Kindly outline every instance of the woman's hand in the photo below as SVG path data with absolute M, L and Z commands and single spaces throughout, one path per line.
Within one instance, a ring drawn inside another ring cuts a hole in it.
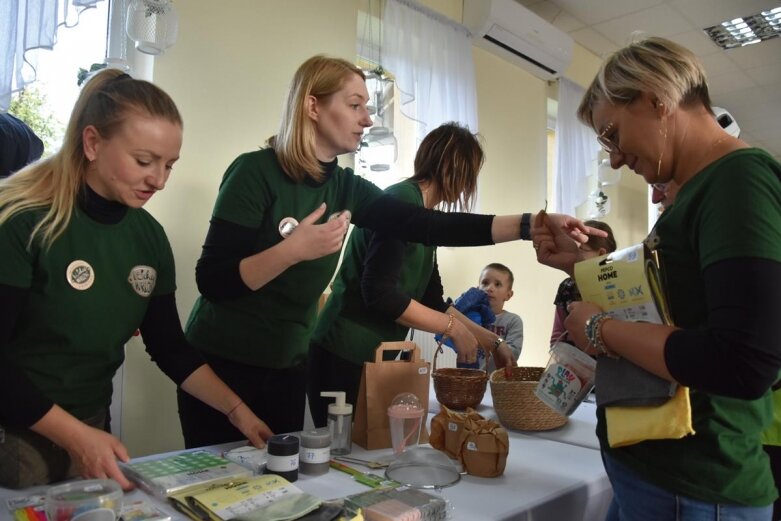
M 546 215 L 550 220 L 552 226 L 562 231 L 579 244 L 583 244 L 587 242 L 592 235 L 603 237 L 607 237 L 607 232 L 599 229 L 587 226 L 581 221 L 569 215 L 563 214 L 547 213 L 542 211 L 535 215 L 534 222 L 534 226 L 537 227 L 537 219 Z M 534 228 L 531 235 L 534 236 Z
M 126 448 L 119 440 L 109 433 L 83 424 L 84 432 L 75 439 L 69 446 L 65 447 L 80 473 L 84 478 L 109 478 L 118 482 L 124 490 L 132 489 L 132 485 L 124 476 L 117 463 L 117 459 L 126 462 L 130 459 Z
M 573 218 L 557 214 L 548 214 L 540 211 L 535 217 L 531 232 L 533 245 L 536 251 L 537 259 L 541 264 L 560 269 L 572 276 L 574 269 L 574 264 L 582 259 L 582 252 L 579 247 L 580 243 L 573 239 L 573 235 L 581 236 L 582 229 L 573 224 L 573 222 L 583 224 Z M 570 232 L 565 231 L 567 226 L 573 226 Z
M 294 261 L 298 262 L 317 259 L 332 254 L 341 250 L 349 226 L 350 218 L 349 212 L 343 212 L 339 216 L 321 224 L 315 224 L 326 211 L 326 204 L 324 203 L 301 221 L 291 234 L 284 242 L 293 256 Z
M 265 441 L 274 434 L 266 424 L 252 412 L 252 410 L 242 401 L 231 411 L 227 415 L 229 421 L 247 437 L 251 444 L 257 448 L 262 448 L 266 446 Z
M 470 330 L 459 320 L 454 320 L 452 329 L 450 333 L 454 345 L 457 352 L 457 361 L 464 363 L 474 363 L 477 359 L 478 340 Z
M 126 448 L 117 438 L 106 432 L 87 425 L 73 416 L 55 404 L 44 416 L 31 426 L 31 430 L 47 438 L 67 451 L 79 474 L 85 478 L 109 478 L 118 482 L 123 489 L 128 490 L 134 487 L 125 477 L 119 468 L 117 459 L 126 463 L 129 459 Z
M 124 490 L 132 489 L 133 485 L 127 480 L 119 468 L 117 459 L 126 463 L 129 459 L 126 448 L 116 437 L 102 430 L 94 428 L 80 422 L 80 426 L 73 430 L 62 445 L 69 455 L 78 472 L 82 477 L 102 479 L 109 478 L 117 481 Z
M 598 354 L 595 348 L 590 343 L 585 333 L 585 325 L 588 319 L 594 315 L 603 311 L 599 306 L 590 302 L 573 302 L 568 305 L 569 316 L 564 320 L 564 324 L 568 332 L 570 340 L 579 348 L 588 354 L 593 355 Z
M 274 434 L 265 423 L 255 415 L 251 409 L 219 377 L 208 364 L 203 364 L 189 375 L 180 385 L 183 390 L 226 415 L 228 419 L 255 447 L 260 448 L 265 447 L 265 441 Z

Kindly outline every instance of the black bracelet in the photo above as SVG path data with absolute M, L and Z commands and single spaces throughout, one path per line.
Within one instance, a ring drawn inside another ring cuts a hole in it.
M 523 240 L 532 240 L 531 231 L 531 213 L 525 213 L 521 215 L 520 234 L 520 238 Z

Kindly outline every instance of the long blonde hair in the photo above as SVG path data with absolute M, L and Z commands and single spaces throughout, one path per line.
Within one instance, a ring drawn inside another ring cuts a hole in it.
M 365 76 L 361 69 L 346 60 L 317 54 L 305 61 L 294 74 L 288 93 L 278 133 L 267 140 L 267 144 L 275 150 L 278 159 L 285 173 L 296 182 L 300 182 L 309 177 L 320 182 L 323 178 L 322 169 L 316 155 L 316 140 L 315 123 L 306 115 L 306 101 L 309 96 L 313 96 L 320 102 L 325 102 L 331 96 L 340 90 L 351 74 L 356 74 L 365 80 Z
M 622 105 L 631 103 L 643 93 L 650 93 L 669 108 L 700 102 L 708 111 L 712 112 L 705 72 L 700 60 L 689 50 L 667 39 L 656 37 L 651 37 L 631 44 L 615 52 L 602 65 L 598 73 L 585 93 L 577 112 L 578 117 L 584 124 L 593 127 L 593 109 L 600 100 L 605 100 L 613 104 Z
M 449 122 L 438 127 L 425 136 L 418 149 L 414 162 L 414 174 L 410 179 L 419 183 L 426 181 L 432 184 L 443 204 L 445 210 L 470 210 L 477 192 L 477 178 L 484 161 L 484 153 L 477 135 L 455 122 Z
M 102 138 L 110 138 L 121 128 L 128 114 L 133 111 L 164 119 L 181 126 L 181 117 L 172 99 L 157 86 L 142 80 L 136 80 L 116 69 L 107 69 L 98 73 L 84 85 L 72 111 L 60 150 L 51 156 L 30 165 L 0 183 L 0 226 L 18 213 L 32 209 L 46 209 L 46 213 L 32 230 L 29 245 L 39 235 L 45 247 L 50 246 L 67 228 L 90 162 L 84 154 L 83 131 L 87 126 L 94 126 Z

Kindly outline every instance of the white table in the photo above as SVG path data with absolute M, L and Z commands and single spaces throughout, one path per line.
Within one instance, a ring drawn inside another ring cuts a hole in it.
M 583 521 L 602 521 L 612 498 L 612 490 L 604 470 L 599 452 L 594 450 L 509 431 L 510 450 L 504 474 L 496 478 L 485 478 L 463 475 L 461 481 L 452 487 L 443 489 L 441 493 L 455 509 L 453 519 L 458 520 Z M 368 452 L 356 446 L 353 451 L 355 457 L 376 459 L 393 452 L 389 450 Z
M 551 520 L 578 521 L 602 521 L 612 496 L 612 491 L 603 468 L 598 451 L 572 445 L 511 432 L 510 437 L 510 451 L 505 473 L 497 478 L 482 478 L 464 475 L 459 483 L 439 492 L 454 507 L 452 519 L 473 521 L 492 520 L 546 521 Z M 340 497 L 369 490 L 366 486 L 358 483 L 346 474 L 332 469 L 328 474 L 316 477 L 301 475 L 296 485 L 303 490 L 323 499 Z M 144 498 L 154 503 L 178 520 L 188 519 L 177 512 L 169 505 L 136 490 L 125 495 L 127 501 Z M 360 458 L 375 459 L 390 455 L 391 449 L 370 452 L 354 445 L 353 455 Z M 0 500 L 45 491 L 45 486 L 21 491 L 0 489 Z M 11 519 L 3 504 L 0 510 L 0 519 Z M 225 446 L 206 448 L 217 453 Z
M 439 492 L 454 507 L 452 519 L 456 521 L 510 520 L 527 521 L 602 521 L 612 498 L 612 490 L 602 464 L 595 433 L 596 409 L 593 403 L 582 403 L 564 426 L 554 430 L 538 432 L 508 430 L 510 445 L 509 456 L 504 474 L 496 478 L 485 478 L 463 475 L 460 482 Z M 331 469 L 327 474 L 315 477 L 300 474 L 296 485 L 303 490 L 323 499 L 342 497 L 369 490 L 344 473 Z M 0 489 L 0 521 L 11 518 L 5 507 L 5 499 L 44 491 L 45 487 L 20 491 Z M 188 519 L 166 503 L 152 498 L 139 490 L 126 494 L 126 502 L 143 498 L 150 500 L 178 520 Z M 390 456 L 392 450 L 367 451 L 354 444 L 352 456 L 372 460 Z M 488 387 L 482 403 L 477 410 L 484 417 L 497 419 Z M 432 388 L 430 402 L 429 427 L 431 417 L 440 410 Z M 219 454 L 230 445 L 206 448 Z M 355 468 L 365 472 L 369 470 L 353 464 Z

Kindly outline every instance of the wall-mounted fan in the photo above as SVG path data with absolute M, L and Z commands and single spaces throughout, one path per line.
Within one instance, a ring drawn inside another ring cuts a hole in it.
M 126 31 L 129 38 L 135 42 L 135 49 L 146 54 L 157 55 L 161 54 L 175 43 L 178 33 L 178 16 L 171 0 L 133 0 L 128 7 L 126 21 Z

